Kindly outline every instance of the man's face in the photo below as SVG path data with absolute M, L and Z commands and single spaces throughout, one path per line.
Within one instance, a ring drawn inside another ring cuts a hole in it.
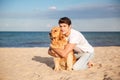
M 62 33 L 64 34 L 68 34 L 70 32 L 70 28 L 71 28 L 68 24 L 64 23 L 60 23 L 59 25 Z

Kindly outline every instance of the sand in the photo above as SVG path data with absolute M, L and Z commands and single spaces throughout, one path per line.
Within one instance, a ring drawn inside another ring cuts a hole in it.
M 54 67 L 53 58 L 47 54 L 48 48 L 11 48 L 0 48 L 0 80 L 120 80 L 120 46 L 112 46 L 108 47 L 95 47 L 95 55 L 93 59 L 91 60 L 94 62 L 94 66 L 91 68 L 85 70 L 73 71 L 57 71 L 57 72 L 52 69 Z

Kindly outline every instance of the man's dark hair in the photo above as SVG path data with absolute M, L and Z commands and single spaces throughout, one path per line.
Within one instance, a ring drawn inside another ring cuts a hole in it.
M 58 23 L 60 23 L 58 24 L 65 23 L 69 25 L 71 25 L 71 20 L 67 17 L 63 17 L 61 18 L 60 19 Z

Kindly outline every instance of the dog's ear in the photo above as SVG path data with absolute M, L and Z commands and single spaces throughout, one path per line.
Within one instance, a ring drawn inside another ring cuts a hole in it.
M 60 30 L 59 39 L 60 40 L 62 40 L 64 37 L 61 31 Z

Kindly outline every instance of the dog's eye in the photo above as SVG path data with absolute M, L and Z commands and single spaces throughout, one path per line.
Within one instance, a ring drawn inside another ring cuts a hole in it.
M 57 32 L 57 30 L 53 31 L 56 32 Z
M 61 36 L 62 39 L 65 37 Z
M 53 37 L 53 39 L 56 39 L 56 37 Z
M 56 37 L 52 37 L 51 40 L 56 39 Z

